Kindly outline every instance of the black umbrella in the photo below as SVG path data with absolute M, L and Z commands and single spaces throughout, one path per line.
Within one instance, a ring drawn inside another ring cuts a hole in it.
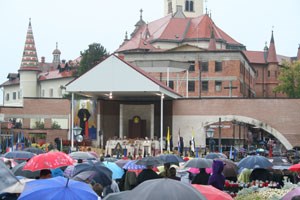
M 163 163 L 162 162 L 158 157 L 148 156 L 149 157 L 145 157 L 140 160 L 139 160 L 135 163 L 138 165 L 153 166 L 159 165 Z
M 77 159 L 88 160 L 96 160 L 97 158 L 92 154 L 88 152 L 78 151 L 77 152 L 73 152 L 68 155 L 74 159 L 79 160 Z
M 39 154 L 45 153 L 45 151 L 41 149 L 33 147 L 27 147 L 29 148 L 25 148 L 24 151 L 30 152 L 38 155 Z
M 184 160 L 179 156 L 175 154 L 161 154 L 163 155 L 159 155 L 158 158 L 160 158 L 163 162 L 164 163 L 177 163 L 184 162 Z
M 21 163 L 13 168 L 12 171 L 15 176 L 22 176 L 28 178 L 32 178 L 34 179 L 40 176 L 40 170 L 32 172 L 32 171 L 27 170 L 23 170 L 23 168 L 27 162 L 22 162 L 24 163 Z
M 212 166 L 213 161 L 212 159 L 200 158 L 194 158 L 190 160 L 186 163 L 185 164 L 184 166 L 186 167 L 199 168 L 211 168 Z
M 149 200 L 180 200 L 184 199 L 199 200 L 206 200 L 206 198 L 198 191 L 193 187 L 189 185 L 182 182 L 166 178 L 159 179 L 154 179 L 146 181 L 140 184 L 132 190 L 118 193 L 111 193 L 102 200 L 121 200 L 119 199 L 126 200 L 138 199 Z
M 97 163 L 88 162 L 90 163 L 83 163 L 77 164 L 74 168 L 74 173 L 73 177 L 79 176 L 79 178 L 84 179 L 88 179 L 92 178 L 95 182 L 99 183 L 104 187 L 112 184 L 112 171 L 106 167 L 100 162 L 95 162 Z M 82 175 L 80 177 L 80 173 L 85 173 Z M 91 174 L 87 173 L 87 171 L 91 172 Z M 92 172 L 96 172 L 97 173 L 92 173 Z
M 252 155 L 254 156 L 248 156 L 242 159 L 238 164 L 238 168 L 246 168 L 250 169 L 257 168 L 269 168 L 273 166 L 273 165 L 266 157 L 257 155 Z

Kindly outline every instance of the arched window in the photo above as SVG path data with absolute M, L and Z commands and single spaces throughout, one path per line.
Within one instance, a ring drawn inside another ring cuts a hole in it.
M 194 1 L 192 0 L 186 0 L 185 3 L 185 11 L 192 12 L 194 12 Z

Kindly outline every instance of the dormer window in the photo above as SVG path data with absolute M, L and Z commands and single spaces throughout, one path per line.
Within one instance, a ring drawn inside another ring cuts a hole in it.
M 194 12 L 194 1 L 192 0 L 186 0 L 185 3 L 185 11 L 192 12 Z

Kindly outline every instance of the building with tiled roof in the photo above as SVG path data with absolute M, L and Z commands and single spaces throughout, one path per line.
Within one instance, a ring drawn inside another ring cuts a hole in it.
M 246 50 L 246 46 L 240 43 L 227 34 L 217 26 L 211 18 L 208 13 L 196 12 L 197 15 L 189 15 L 187 11 L 187 4 L 192 2 L 196 5 L 202 1 L 183 1 L 177 2 L 170 0 L 165 0 L 165 16 L 161 18 L 145 24 L 141 13 L 139 22 L 135 24 L 135 28 L 129 40 L 126 35 L 124 43 L 115 51 L 126 60 L 133 63 L 139 63 L 143 69 L 147 71 L 166 84 L 169 85 L 183 96 L 190 97 L 282 97 L 286 95 L 273 93 L 273 89 L 279 84 L 278 80 L 278 76 L 280 69 L 280 64 L 283 60 L 290 61 L 297 59 L 284 56 L 277 55 L 276 51 L 274 35 L 272 33 L 269 47 L 265 47 L 264 51 L 252 51 Z M 157 60 L 168 60 L 189 63 L 191 64 L 189 69 L 182 65 L 181 72 L 176 66 L 176 73 L 172 73 L 172 66 L 163 67 L 161 66 L 152 66 L 155 60 L 157 64 Z M 215 71 L 218 66 L 223 69 L 220 71 Z M 173 10 L 176 3 L 176 11 Z M 147 64 L 151 63 L 151 69 Z M 156 71 L 152 69 L 156 67 Z
M 53 52 L 53 58 L 52 62 L 46 62 L 45 57 L 41 57 L 41 62 L 38 61 L 37 50 L 36 50 L 34 37 L 32 29 L 31 20 L 29 22 L 24 48 L 21 64 L 18 73 L 11 73 L 7 76 L 8 80 L 0 85 L 4 91 L 4 100 L 3 104 L 6 106 L 23 106 L 23 97 L 40 98 L 60 98 L 64 95 L 63 89 L 65 85 L 69 82 L 74 79 L 73 73 L 76 67 L 78 67 L 78 61 L 71 61 L 67 62 L 60 59 L 61 52 L 58 48 L 58 44 L 56 44 L 56 48 Z

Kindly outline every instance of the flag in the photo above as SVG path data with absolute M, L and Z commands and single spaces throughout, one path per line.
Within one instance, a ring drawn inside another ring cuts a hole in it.
M 233 151 L 232 147 L 233 149 L 232 144 L 230 148 L 229 159 L 231 159 L 232 161 L 233 157 Z
M 192 129 L 192 133 L 191 146 L 191 151 L 194 152 L 195 152 L 195 138 L 194 140 L 195 134 L 193 127 Z
M 167 138 L 167 151 L 170 152 L 170 129 L 168 126 L 167 136 L 166 140 Z
M 178 135 L 178 153 L 181 154 L 181 148 L 182 148 L 180 144 L 180 130 L 179 128 Z

